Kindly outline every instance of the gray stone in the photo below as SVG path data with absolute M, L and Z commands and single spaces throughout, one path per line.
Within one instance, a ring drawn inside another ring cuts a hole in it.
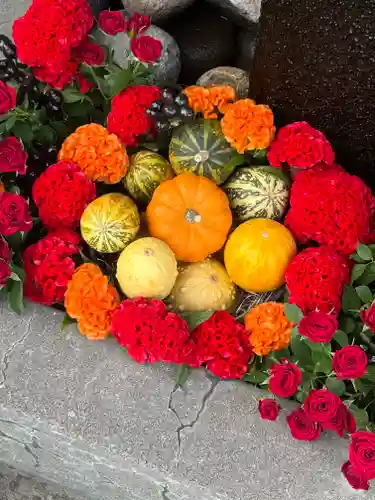
M 254 23 L 248 23 L 247 27 L 241 31 L 238 37 L 237 42 L 237 48 L 236 65 L 240 68 L 250 73 L 253 63 L 257 40 L 258 28 L 259 25 Z
M 124 8 L 130 11 L 133 11 L 151 16 L 153 21 L 158 21 L 163 20 L 180 11 L 187 7 L 195 1 L 193 0 L 121 0 L 124 6 Z
M 227 85 L 233 87 L 235 90 L 238 98 L 244 98 L 248 96 L 250 83 L 250 78 L 249 73 L 239 68 L 233 67 L 227 67 L 223 66 L 212 69 L 203 74 L 197 81 L 197 85 L 207 86 L 214 85 Z
M 153 81 L 158 84 L 162 84 L 165 82 L 173 84 L 177 82 L 181 70 L 180 53 L 179 47 L 173 38 L 167 32 L 160 28 L 153 25 L 143 33 L 149 35 L 161 41 L 163 48 L 162 55 L 159 62 L 155 67 Z M 127 34 L 123 33 L 119 33 L 114 36 L 109 36 L 99 29 L 97 27 L 92 34 L 95 40 L 100 44 L 104 44 L 114 49 L 114 59 L 116 63 L 125 68 L 128 66 L 128 59 L 130 52 L 130 40 Z
M 23 15 L 32 2 L 29 0 L 0 0 L 0 32 L 10 37 L 12 33 L 12 25 L 14 20 L 19 17 Z
M 259 419 L 257 408 L 258 402 L 266 394 L 245 383 L 219 381 L 203 371 L 194 371 L 183 389 L 175 389 L 176 367 L 160 365 L 148 366 L 135 364 L 114 341 L 90 342 L 73 327 L 61 332 L 62 313 L 29 304 L 22 318 L 1 308 L 0 344 L 0 459 L 17 470 L 18 474 L 39 477 L 41 481 L 60 485 L 62 490 L 74 491 L 93 500 L 271 500 L 278 498 L 288 500 L 346 500 L 358 498 L 341 477 L 340 466 L 347 458 L 347 441 L 335 438 L 331 432 L 312 444 L 292 440 L 285 422 L 285 410 L 277 423 L 266 422 Z M 366 496 L 366 500 L 375 500 L 375 494 L 371 490 Z
M 257 22 L 260 17 L 262 0 L 208 0 L 211 2 L 219 6 L 225 11 L 227 11 L 234 15 L 237 19 L 247 21 L 253 22 Z

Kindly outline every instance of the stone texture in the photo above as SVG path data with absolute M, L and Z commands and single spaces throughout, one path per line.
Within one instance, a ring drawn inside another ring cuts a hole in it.
M 256 50 L 251 86 L 251 95 L 259 101 L 271 104 L 275 110 L 278 123 L 283 124 L 302 119 L 326 133 L 337 153 L 337 159 L 347 170 L 360 176 L 375 190 L 374 162 L 375 155 L 375 1 L 371 0 L 320 0 L 296 2 L 292 0 L 265 0 L 263 4 L 258 46 Z
M 162 55 L 158 64 L 155 68 L 154 75 L 154 82 L 160 84 L 169 83 L 173 84 L 177 82 L 181 70 L 180 51 L 176 41 L 165 30 L 153 25 L 143 33 L 152 36 L 160 40 L 163 46 L 163 50 Z M 109 36 L 96 27 L 93 33 L 93 37 L 100 43 L 114 48 L 114 59 L 121 67 L 127 67 L 127 63 L 130 50 L 130 40 L 126 33 L 120 33 L 113 36 Z
M 257 22 L 260 16 L 261 10 L 262 0 L 208 0 L 223 9 L 226 12 L 228 12 L 234 16 L 237 21 L 241 22 Z
M 77 500 L 80 495 L 95 500 L 272 500 L 279 497 L 288 500 L 349 500 L 357 497 L 341 477 L 340 467 L 347 457 L 347 442 L 328 435 L 313 443 L 296 442 L 291 438 L 285 422 L 285 410 L 277 423 L 260 421 L 257 411 L 258 400 L 265 394 L 244 383 L 219 381 L 202 371 L 195 371 L 183 389 L 175 387 L 176 367 L 163 365 L 145 366 L 134 363 L 114 341 L 90 342 L 78 333 L 75 327 L 60 332 L 62 313 L 28 304 L 25 315 L 20 318 L 4 309 L 0 310 L 2 320 L 0 330 L 0 458 L 23 476 L 38 476 L 44 482 L 59 484 L 64 489 L 75 491 Z M 365 499 L 375 500 L 375 493 L 370 490 Z
M 207 86 L 214 85 L 227 85 L 233 87 L 236 91 L 236 93 L 239 98 L 243 98 L 247 97 L 249 92 L 250 78 L 249 73 L 239 68 L 233 67 L 226 67 L 224 66 L 211 69 L 202 75 L 197 81 L 197 85 Z
M 167 18 L 179 11 L 184 9 L 194 2 L 194 0 L 122 0 L 125 9 L 148 15 L 152 17 L 153 23 Z
M 7 36 L 11 36 L 12 30 L 12 26 L 13 20 L 23 15 L 31 4 L 31 0 L 0 0 L 0 32 L 7 35 Z
M 259 25 L 255 23 L 248 23 L 246 28 L 241 30 L 238 36 L 237 40 L 237 44 L 236 59 L 235 64 L 240 68 L 251 74 L 251 69 L 253 62 L 256 46 L 258 29 Z
M 174 37 L 180 49 L 181 53 L 182 72 L 181 73 L 180 82 L 187 85 L 194 84 L 201 75 L 212 68 L 219 66 L 229 66 L 233 63 L 235 52 L 235 36 L 236 28 L 234 24 L 223 16 L 220 10 L 202 0 L 201 0 L 180 15 L 175 17 L 162 27 Z

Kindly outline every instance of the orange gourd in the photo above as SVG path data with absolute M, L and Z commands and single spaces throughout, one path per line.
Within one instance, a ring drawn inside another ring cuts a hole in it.
M 155 191 L 146 211 L 149 231 L 151 235 L 166 242 L 175 254 L 178 260 L 188 262 L 199 262 L 221 249 L 225 244 L 232 222 L 232 217 L 227 196 L 214 182 L 204 177 L 189 173 L 185 173 L 162 183 Z

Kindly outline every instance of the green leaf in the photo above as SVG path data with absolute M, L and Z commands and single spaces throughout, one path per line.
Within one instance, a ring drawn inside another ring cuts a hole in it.
M 349 409 L 356 421 L 358 429 L 365 428 L 369 421 L 368 413 L 364 410 L 359 408 L 354 404 L 350 404 Z
M 214 313 L 216 311 L 210 310 L 208 311 L 196 312 L 192 312 L 180 313 L 180 315 L 188 324 L 190 331 L 192 331 L 199 325 L 210 318 Z
M 44 144 L 51 144 L 55 143 L 56 139 L 56 134 L 53 128 L 47 125 L 44 125 L 39 128 L 36 129 L 36 131 L 35 135 L 38 140 Z
M 372 302 L 373 298 L 372 292 L 371 291 L 369 287 L 364 285 L 360 285 L 362 286 L 357 286 L 355 289 L 357 294 L 360 298 L 362 302 L 366 304 L 367 303 Z
M 129 86 L 133 77 L 133 72 L 130 66 L 129 68 L 125 69 L 119 69 L 118 71 L 112 72 L 105 77 L 110 89 L 111 95 L 113 97 L 118 94 L 127 87 Z
M 345 393 L 346 389 L 346 387 L 345 383 L 341 380 L 334 378 L 328 378 L 326 381 L 326 388 L 331 392 L 339 396 L 341 396 Z
M 351 284 L 352 284 L 361 276 L 362 276 L 365 271 L 367 267 L 367 264 L 355 264 L 353 267 L 353 269 L 351 275 Z
M 16 252 L 20 251 L 23 243 L 23 236 L 21 232 L 17 232 L 7 237 L 7 240 L 10 247 L 14 252 Z
M 192 371 L 192 369 L 189 365 L 185 364 L 183 364 L 178 367 L 175 389 L 176 389 L 180 387 L 182 388 L 185 384 L 189 377 Z
M 63 319 L 62 321 L 61 328 L 61 332 L 63 332 L 66 328 L 72 324 L 76 323 L 76 321 L 67 314 L 65 314 Z
M 16 122 L 17 118 L 13 115 L 11 115 L 7 121 L 5 123 L 5 128 L 9 133 L 14 126 Z
M 372 261 L 373 259 L 372 251 L 371 250 L 368 246 L 361 243 L 358 243 L 357 249 L 357 253 L 359 257 L 365 261 Z
M 328 347 L 324 344 L 315 344 L 320 348 L 315 348 L 312 351 L 312 358 L 314 365 L 314 369 L 315 373 L 321 372 L 327 374 L 329 374 L 332 370 L 331 347 L 328 343 Z
M 361 305 L 361 301 L 354 288 L 350 285 L 345 285 L 342 300 L 342 308 L 344 312 L 349 312 L 355 310 L 355 311 L 360 309 Z
M 350 255 L 350 259 L 353 260 L 358 263 L 364 263 L 365 261 L 359 257 L 356 253 L 354 253 Z
M 64 105 L 64 109 L 70 118 L 71 117 L 77 118 L 82 117 L 88 117 L 93 109 L 93 107 L 89 100 L 83 100 L 82 102 L 78 103 L 68 104 Z
M 348 335 L 343 331 L 341 330 L 337 330 L 333 338 L 341 347 L 344 347 L 348 345 L 349 343 Z
M 299 324 L 303 317 L 303 314 L 301 310 L 298 306 L 294 304 L 287 303 L 285 304 L 284 305 L 284 312 L 288 320 L 296 324 Z
M 22 313 L 24 309 L 23 294 L 23 286 L 22 281 L 11 281 L 8 297 L 9 305 L 12 310 L 18 314 Z
M 30 144 L 33 138 L 33 133 L 32 129 L 30 125 L 24 122 L 17 121 L 13 128 L 12 133 L 18 138 L 26 145 Z
M 296 327 L 292 329 L 291 342 L 291 347 L 292 351 L 295 356 L 301 363 L 303 365 L 311 363 L 311 355 L 310 350 L 298 332 L 298 328 Z
M 25 273 L 24 269 L 18 266 L 13 263 L 11 263 L 11 269 L 13 273 L 17 274 L 22 281 L 25 281 L 26 277 L 26 273 Z
M 364 378 L 373 382 L 375 382 L 375 365 L 369 365 L 368 364 L 366 373 L 363 378 Z
M 375 272 L 371 272 L 370 270 L 366 270 L 364 274 L 357 280 L 357 284 L 364 285 L 368 285 L 374 282 L 375 282 Z M 372 265 L 371 263 L 371 265 L 370 268 Z
M 339 320 L 340 329 L 347 333 L 353 333 L 356 327 L 356 323 L 352 317 L 348 316 L 341 316 Z
M 260 165 L 263 164 L 263 165 L 267 164 L 267 148 L 263 148 L 265 149 L 257 149 L 253 151 L 252 156 L 253 163 L 256 164 Z
M 70 87 L 68 87 L 61 92 L 62 95 L 65 103 L 74 103 L 82 101 L 84 98 L 84 94 L 83 94 L 74 88 Z
M 243 378 L 244 381 L 254 384 L 261 384 L 265 382 L 269 377 L 270 376 L 266 373 L 262 372 L 262 371 L 255 370 L 251 372 L 246 374 Z

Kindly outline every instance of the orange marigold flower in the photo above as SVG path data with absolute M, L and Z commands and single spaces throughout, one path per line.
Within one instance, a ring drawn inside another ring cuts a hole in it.
M 118 183 L 126 174 L 129 161 L 126 151 L 121 144 L 117 136 L 111 133 L 104 127 L 98 124 L 93 123 L 80 127 L 64 141 L 58 156 L 58 160 L 72 161 L 77 164 L 89 179 L 110 184 Z
M 0 182 L 0 193 L 5 192 L 5 188 L 3 183 Z
M 109 333 L 112 323 L 112 318 L 113 314 L 120 302 L 119 296 L 114 286 L 108 283 L 108 279 L 95 264 L 83 264 L 77 268 L 71 280 L 68 285 L 65 295 L 65 308 L 69 316 L 77 320 L 79 331 L 92 340 L 100 340 L 105 338 Z
M 247 150 L 262 149 L 267 148 L 270 144 L 275 134 L 274 117 L 271 109 L 265 105 L 256 105 L 255 101 L 248 99 L 243 99 L 231 104 L 225 105 L 222 109 L 224 116 L 221 121 L 222 130 L 224 135 L 228 141 L 239 153 L 243 153 Z
M 229 102 L 234 101 L 236 97 L 235 90 L 229 86 L 213 86 L 208 88 L 200 86 L 191 86 L 184 89 L 184 94 L 187 96 L 190 108 L 196 113 L 202 113 L 205 119 L 217 119 L 218 115 L 215 108 L 219 108 L 220 112 L 222 107 Z
M 284 305 L 276 302 L 267 302 L 254 307 L 245 317 L 245 325 L 250 334 L 249 339 L 254 352 L 259 356 L 267 355 L 274 351 L 278 351 L 287 347 L 290 343 L 291 331 L 295 325 L 287 319 L 284 312 Z

